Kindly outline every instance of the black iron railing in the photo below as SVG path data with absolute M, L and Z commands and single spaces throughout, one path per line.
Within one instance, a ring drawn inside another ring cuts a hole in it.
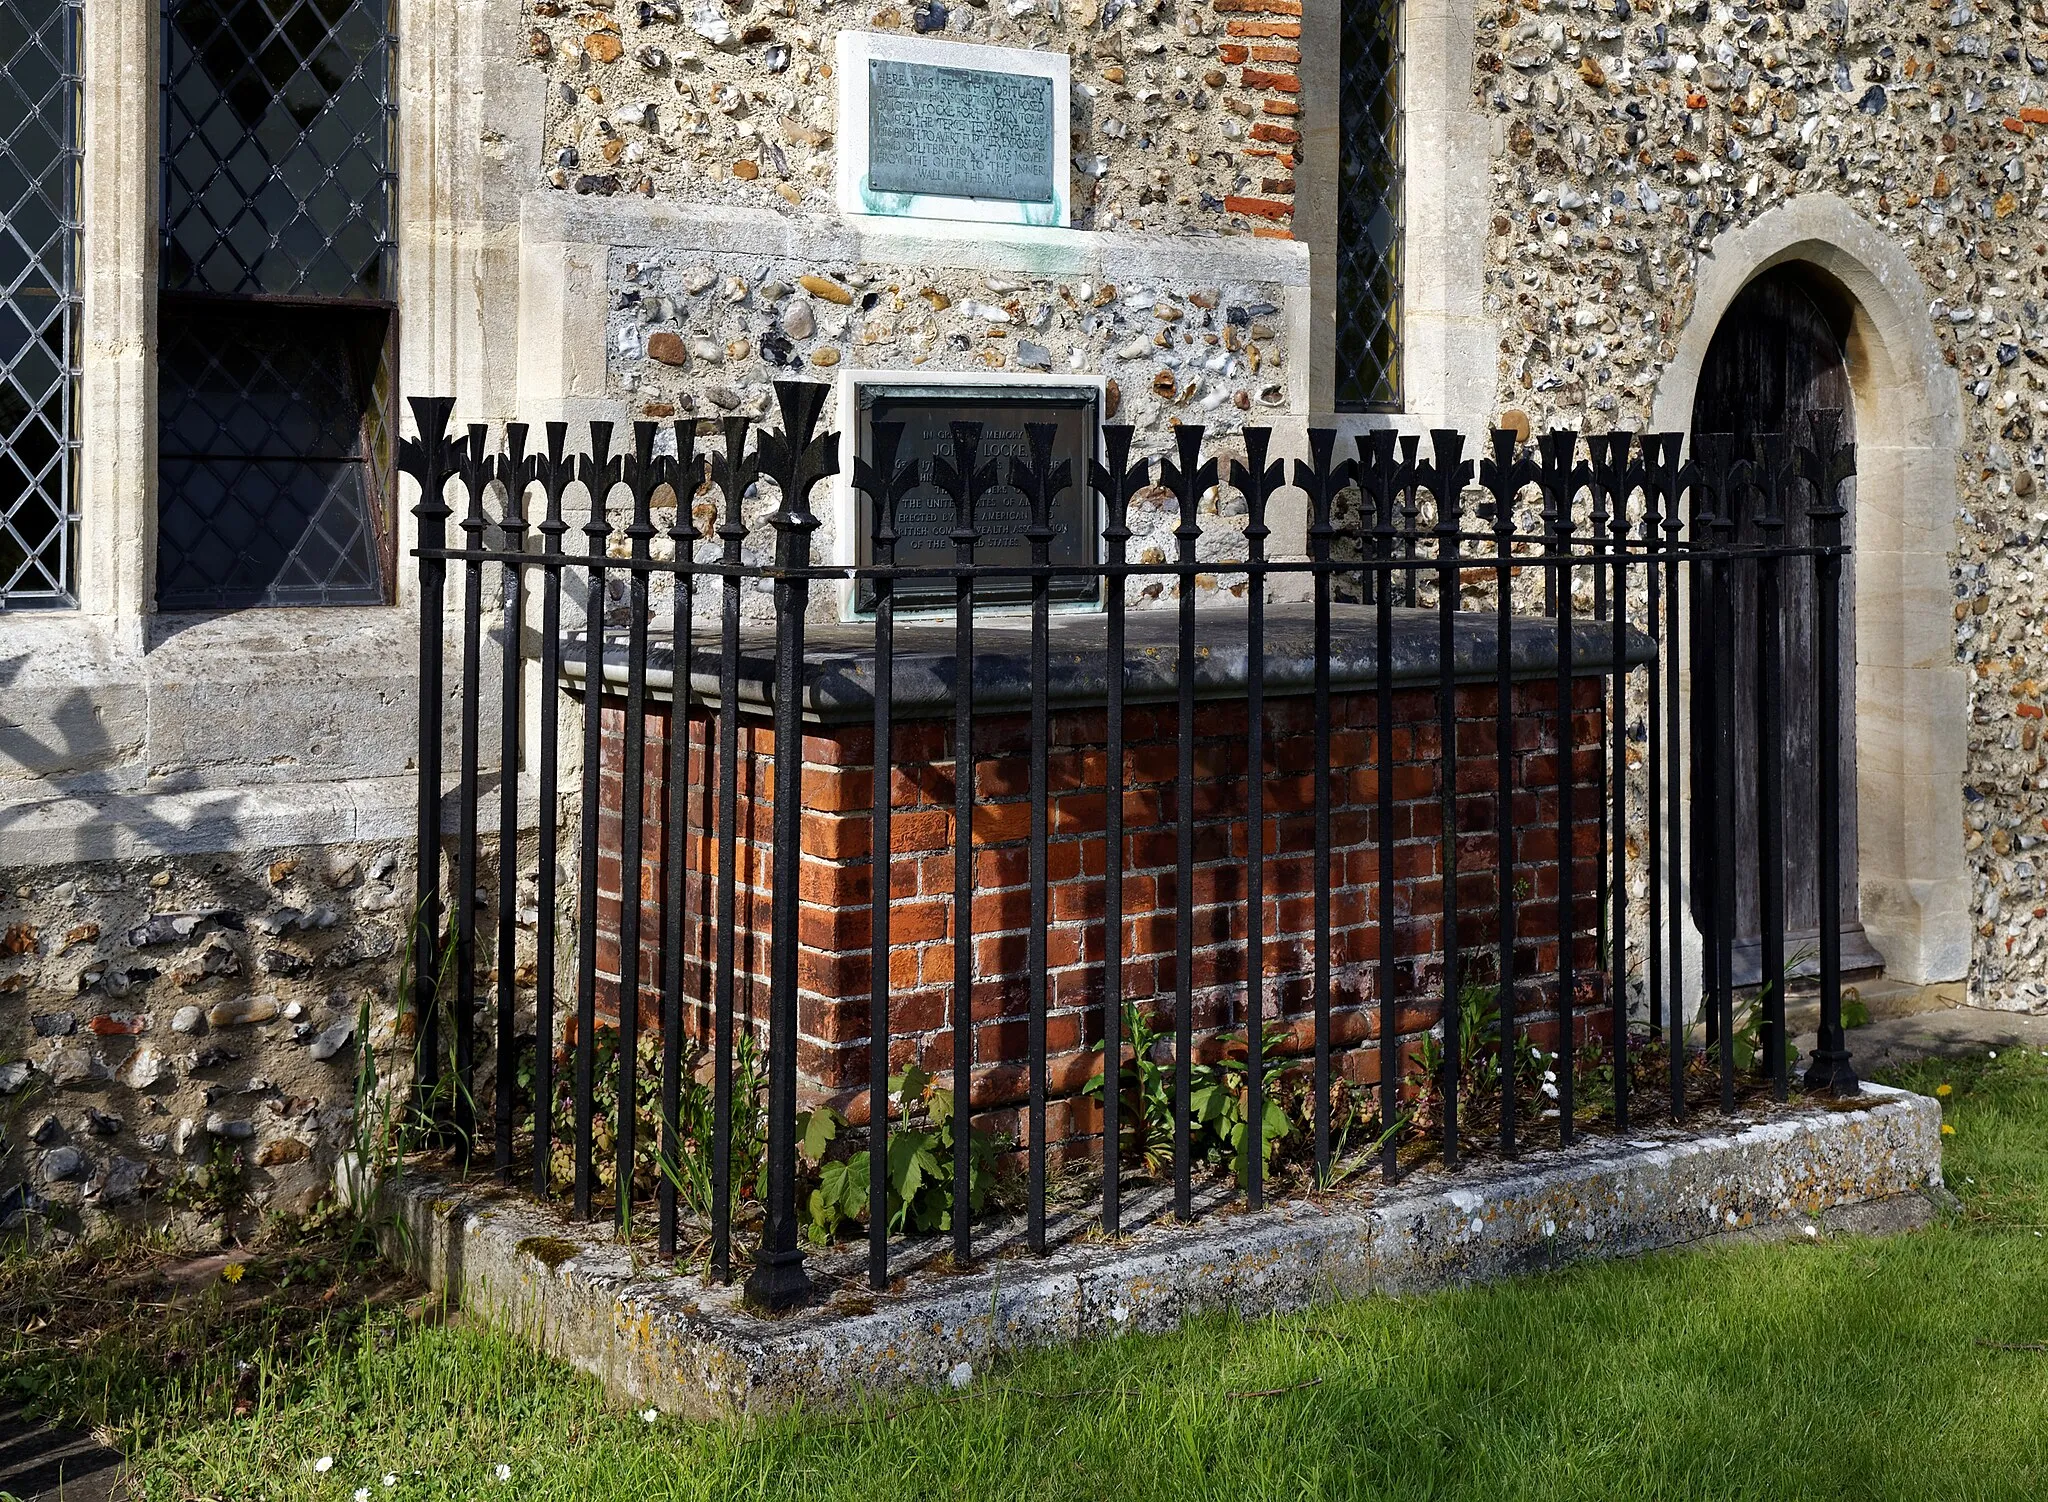
M 804 1243 L 866 1223 L 868 1278 L 887 1288 L 898 1235 L 945 1223 L 956 1263 L 970 1262 L 991 1152 L 977 1067 L 1020 1067 L 1018 1204 L 1028 1245 L 1045 1249 L 1059 1150 L 1100 1162 L 1088 1216 L 1119 1230 L 1127 1176 L 1156 1169 L 1179 1217 L 1197 1212 L 1198 1131 L 1257 1208 L 1290 1140 L 1300 1184 L 1330 1184 L 1363 1158 L 1392 1180 L 1425 1157 L 1448 1165 L 1787 1092 L 1784 828 L 1811 819 L 1819 852 L 1818 1039 L 1806 1086 L 1854 1090 L 1840 1013 L 1839 694 L 1816 694 L 1814 776 L 1788 783 L 1780 617 L 1788 577 L 1813 580 L 1816 684 L 1840 685 L 1841 492 L 1854 466 L 1831 413 L 1805 434 L 1752 441 L 1659 434 L 1493 434 L 1475 465 L 1460 433 L 1364 434 L 1344 458 L 1331 431 L 1310 430 L 1304 458 L 1280 463 L 1264 428 L 1233 435 L 1242 456 L 1206 458 L 1203 428 L 1180 425 L 1169 457 L 1132 460 L 1133 430 L 1109 426 L 1086 476 L 1053 459 L 1051 427 L 1029 427 L 1030 456 L 982 461 L 980 424 L 955 424 L 948 458 L 902 460 L 902 425 L 880 424 L 849 478 L 872 512 L 870 565 L 815 562 L 813 494 L 839 468 L 837 435 L 817 431 L 825 387 L 779 382 L 780 430 L 732 416 L 707 455 L 696 422 L 636 423 L 627 454 L 602 422 L 572 451 L 565 423 L 448 435 L 452 401 L 418 399 L 401 466 L 419 487 L 421 854 L 416 925 L 414 991 L 419 1115 L 510 1181 L 528 1154 L 533 1191 L 629 1219 L 651 1155 L 659 1248 L 702 1247 L 714 1276 L 732 1271 L 735 1227 L 759 1226 L 749 1292 L 770 1307 L 807 1296 Z M 837 1095 L 798 1074 L 806 737 L 834 710 L 872 735 L 864 974 L 826 1001 L 857 1008 L 866 1079 Z M 898 849 L 900 735 L 911 713 L 949 725 L 951 828 L 947 1002 L 950 1095 L 892 1052 Z M 990 713 L 1021 716 L 1026 783 L 1022 1056 L 977 1058 L 989 962 L 972 943 L 989 789 L 971 770 L 1013 739 Z M 1100 842 L 1076 962 L 1084 999 L 1054 995 L 1051 855 L 1078 837 Z M 1048 1038 L 1055 1013 L 1100 1049 L 1099 1122 L 1054 1138 Z M 1100 755 L 1100 827 L 1054 831 L 1049 769 L 1084 722 Z M 899 566 L 899 507 L 924 486 L 952 502 L 951 565 Z M 977 563 L 977 508 L 1003 486 L 1029 501 L 1029 564 Z M 574 870 L 557 852 L 562 686 L 585 702 Z M 1177 754 L 1154 824 L 1173 838 L 1138 855 L 1136 714 Z M 530 1023 L 520 981 L 521 759 L 539 790 Z M 1049 563 L 1057 501 L 1077 491 L 1099 501 L 1099 562 L 1080 571 Z M 1050 606 L 1055 571 L 1102 580 L 1103 608 L 1078 654 Z M 1306 559 L 1269 556 L 1271 501 L 1290 485 L 1307 497 Z M 1243 703 L 1240 770 L 1197 764 L 1204 715 Z M 1755 885 L 1763 982 L 1736 984 L 1736 883 Z M 1028 628 L 976 614 L 977 582 L 1000 575 L 1029 584 Z M 1132 559 L 1134 503 L 1171 502 L 1173 556 Z M 1149 951 L 1126 920 L 1137 879 L 1156 889 L 1173 941 Z M 854 581 L 872 613 L 814 629 L 813 592 Z M 905 579 L 951 581 L 951 612 L 906 616 L 894 596 Z M 499 737 L 495 844 L 485 850 L 483 736 L 494 716 Z M 600 973 L 601 872 L 617 875 L 616 973 Z M 1289 778 L 1284 703 L 1304 707 L 1308 797 Z M 494 959 L 478 952 L 479 868 L 497 866 Z M 1756 654 L 1749 744 L 1736 740 L 1737 647 Z M 750 554 L 749 496 L 771 491 L 772 559 Z M 537 736 L 525 742 L 523 625 L 537 643 Z M 1178 587 L 1172 627 L 1128 598 L 1155 577 Z M 1754 777 L 1757 828 L 1733 827 L 1736 776 Z M 442 680 L 452 566 L 460 682 Z M 1730 605 L 1738 575 L 1753 574 L 1757 621 L 1745 626 Z M 1242 610 L 1197 612 L 1203 582 L 1241 594 Z M 1151 1006 L 1125 1011 L 1138 965 L 1159 977 Z M 1197 904 L 1198 880 L 1229 868 L 1231 899 Z M 602 808 L 604 767 L 618 766 L 616 843 Z M 1198 981 L 1215 928 L 1229 963 Z M 575 891 L 574 939 L 557 934 L 558 904 Z M 489 1070 L 480 1070 L 478 1029 L 496 1018 Z M 912 1194 L 899 1158 L 932 1167 Z

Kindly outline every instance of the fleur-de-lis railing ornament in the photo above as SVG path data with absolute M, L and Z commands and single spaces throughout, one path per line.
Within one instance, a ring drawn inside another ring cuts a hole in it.
M 1396 499 L 1401 473 L 1398 455 L 1399 435 L 1391 429 L 1376 429 L 1358 434 L 1355 440 L 1356 456 L 1348 473 L 1359 494 L 1358 523 L 1360 555 L 1384 562 L 1393 559 L 1396 551 Z M 1366 572 L 1364 594 L 1368 602 L 1377 602 L 1382 589 L 1391 590 L 1392 572 L 1383 567 Z M 1314 557 L 1313 518 L 1316 505 L 1315 491 L 1310 490 L 1310 554 Z M 1306 489 L 1297 470 L 1296 488 Z
M 1103 504 L 1103 536 L 1107 565 L 1118 569 L 1128 564 L 1128 544 L 1132 534 L 1129 525 L 1129 508 L 1133 497 L 1150 485 L 1150 466 L 1143 458 L 1133 465 L 1128 458 L 1135 430 L 1128 424 L 1109 424 L 1101 429 L 1103 459 L 1090 461 L 1090 479 Z M 1120 596 L 1124 591 L 1124 580 L 1119 576 L 1111 581 L 1111 591 Z
M 964 571 L 972 566 L 974 549 L 978 540 L 979 507 L 983 496 L 999 483 L 999 466 L 994 462 L 980 462 L 979 454 L 984 425 L 977 421 L 954 421 L 949 424 L 952 452 L 951 457 L 939 456 L 932 461 L 932 483 L 950 496 L 954 504 L 954 524 L 948 536 L 955 546 L 955 564 Z
M 1400 528 L 1404 555 L 1412 560 L 1416 555 L 1420 508 L 1417 492 L 1421 484 L 1420 435 L 1403 434 L 1399 443 L 1400 459 L 1396 487 L 1400 503 Z M 1414 587 L 1415 573 L 1412 569 L 1408 571 L 1407 605 L 1415 605 Z
M 1496 552 L 1503 557 L 1509 556 L 1515 525 L 1515 507 L 1523 490 L 1539 480 L 1539 469 L 1520 442 L 1519 434 L 1512 429 L 1496 428 L 1490 434 L 1490 453 L 1480 459 L 1477 478 L 1490 497 L 1485 512 L 1496 540 Z
M 829 388 L 819 383 L 783 379 L 774 383 L 783 426 L 779 432 L 765 431 L 759 437 L 760 469 L 775 479 L 781 491 L 781 502 L 770 521 L 778 533 L 778 567 L 784 569 L 809 568 L 810 536 L 822 524 L 811 508 L 811 494 L 817 485 L 839 472 L 839 434 L 816 431 Z
M 1308 432 L 1309 459 L 1292 461 L 1293 486 L 1304 493 L 1308 501 L 1307 542 L 1310 561 L 1320 567 L 1328 564 L 1337 531 L 1333 520 L 1338 494 L 1358 481 L 1359 464 L 1351 459 L 1334 460 L 1335 430 L 1312 427 Z
M 1051 520 L 1055 497 L 1072 486 L 1072 462 L 1064 458 L 1054 462 L 1050 455 L 1058 432 L 1055 424 L 1027 422 L 1024 427 L 1031 452 L 1030 460 L 1011 460 L 1008 478 L 1011 486 L 1024 492 L 1029 506 L 1029 522 L 1025 530 L 1033 566 L 1042 569 L 1050 564 L 1050 545 L 1059 532 Z
M 1267 459 L 1271 436 L 1270 430 L 1263 427 L 1247 427 L 1242 434 L 1246 455 L 1245 461 L 1232 460 L 1229 467 L 1229 483 L 1244 496 L 1247 509 L 1245 532 L 1248 561 L 1255 565 L 1266 561 L 1266 544 L 1271 534 L 1268 513 L 1271 495 L 1286 485 L 1284 461 Z
M 1698 433 L 1693 436 L 1692 461 L 1696 476 L 1694 491 L 1694 526 L 1696 539 L 1703 542 L 1721 531 L 1723 514 L 1733 509 L 1736 487 L 1742 480 L 1736 468 L 1741 462 L 1734 435 L 1726 433 Z
M 465 536 L 463 546 L 466 551 L 480 550 L 484 545 L 484 535 L 488 527 L 485 505 L 486 492 L 498 476 L 498 464 L 487 448 L 488 427 L 481 423 L 468 424 L 466 436 L 454 445 L 456 472 L 464 487 L 465 503 L 459 526 Z
M 631 559 L 643 563 L 651 559 L 651 542 L 658 532 L 653 520 L 653 502 L 656 492 L 669 481 L 669 460 L 655 451 L 659 428 L 654 421 L 641 420 L 634 423 L 634 449 L 624 462 L 623 477 L 631 499 L 631 514 L 624 531 L 629 540 Z M 636 572 L 636 577 L 644 578 L 645 574 Z
M 666 480 L 675 501 L 672 523 L 667 530 L 677 564 L 692 565 L 696 562 L 695 547 L 704 535 L 695 516 L 695 497 L 706 476 L 706 459 L 698 453 L 695 422 L 677 419 L 672 425 L 675 453 L 667 458 Z M 695 575 L 685 574 L 682 581 L 693 586 Z
M 722 562 L 730 568 L 741 564 L 748 529 L 745 514 L 745 499 L 760 475 L 760 453 L 748 443 L 752 422 L 747 416 L 733 415 L 724 419 L 724 441 L 721 449 L 710 458 L 710 475 L 722 498 L 721 517 L 718 534 L 723 544 Z
M 1812 518 L 1814 546 L 1829 549 L 1841 547 L 1840 523 L 1847 513 L 1841 498 L 1841 486 L 1857 474 L 1855 444 L 1842 441 L 1843 413 L 1825 408 L 1810 414 L 1811 444 L 1798 446 L 1794 463 L 1797 476 L 1813 488 L 1814 498 L 1808 514 Z
M 455 472 L 457 459 L 446 431 L 454 408 L 454 398 L 411 398 L 409 405 L 413 411 L 418 437 L 399 440 L 398 468 L 413 479 L 421 491 L 413 512 L 420 525 L 420 547 L 434 550 L 446 546 L 445 519 L 452 513 L 446 503 L 445 483 Z
M 1197 549 L 1201 535 L 1199 508 L 1200 498 L 1218 483 L 1219 466 L 1215 458 L 1201 459 L 1201 449 L 1205 431 L 1202 425 L 1183 423 L 1174 430 L 1179 461 L 1169 458 L 1161 461 L 1161 483 L 1176 496 L 1180 518 L 1174 534 L 1178 543 L 1177 561 L 1183 570 L 1180 586 L 1183 597 L 1191 598 L 1193 585 L 1190 571 L 1197 560 Z
M 586 553 L 591 559 L 607 556 L 611 527 L 608 509 L 610 493 L 623 479 L 624 459 L 609 452 L 614 424 L 607 421 L 592 421 L 589 425 L 591 451 L 577 457 L 577 478 L 586 490 L 590 505 L 589 515 L 582 529 L 587 541 Z
M 915 459 L 897 461 L 906 425 L 899 421 L 877 421 L 870 426 L 870 440 L 875 458 L 856 456 L 852 470 L 853 484 L 869 498 L 871 555 L 876 568 L 894 568 L 896 560 L 898 510 L 903 499 L 921 483 L 921 464 Z M 893 581 L 884 575 L 874 581 L 878 600 L 893 595 Z
M 1591 483 L 1590 533 L 1596 555 L 1606 552 L 1618 567 L 1625 550 L 1628 526 L 1628 498 L 1642 477 L 1639 465 L 1633 454 L 1635 434 L 1630 430 L 1613 430 L 1605 434 L 1588 435 L 1588 467 Z M 1606 616 L 1610 589 L 1609 568 L 1597 567 L 1594 572 L 1594 615 Z
M 1463 457 L 1465 436 L 1453 429 L 1432 429 L 1430 435 L 1433 454 L 1416 468 L 1416 487 L 1430 494 L 1434 502 L 1436 535 L 1440 568 L 1448 563 L 1454 567 L 1461 524 L 1460 509 L 1463 491 L 1473 478 L 1473 463 Z
M 500 526 L 505 538 L 506 551 L 522 551 L 527 525 L 525 498 L 527 490 L 539 477 L 542 461 L 541 455 L 527 453 L 529 425 L 522 422 L 509 422 L 505 429 L 505 447 L 496 460 L 497 478 L 505 491 L 506 503 Z M 508 581 L 516 587 L 518 575 L 514 572 Z

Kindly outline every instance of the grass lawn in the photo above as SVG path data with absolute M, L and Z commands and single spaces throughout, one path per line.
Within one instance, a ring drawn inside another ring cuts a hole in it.
M 1566 1498 L 2038 1498 L 2048 1493 L 2048 1057 L 2010 1055 L 1920 1066 L 1900 1082 L 1925 1091 L 1950 1083 L 1947 1174 L 1965 1213 L 1912 1236 L 1682 1252 L 1411 1300 L 1373 1299 L 1255 1324 L 1211 1318 L 1169 1337 L 1125 1339 L 1010 1361 L 960 1395 L 908 1395 L 852 1416 L 792 1417 L 745 1433 L 609 1411 L 595 1384 L 489 1331 L 446 1320 L 401 1289 L 365 1290 L 365 1274 L 315 1250 L 253 1258 L 239 1282 L 202 1268 L 200 1292 L 123 1295 L 120 1277 L 145 1264 L 132 1250 L 102 1263 L 0 1262 L 0 1384 L 91 1423 L 133 1455 L 140 1496 L 371 1498 L 1210 1498 L 1379 1497 Z M 105 1317 L 66 1324 L 64 1289 L 104 1289 Z

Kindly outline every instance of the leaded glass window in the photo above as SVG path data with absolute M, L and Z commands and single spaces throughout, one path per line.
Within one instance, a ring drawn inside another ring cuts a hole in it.
M 1337 268 L 1336 406 L 1341 410 L 1395 410 L 1402 402 L 1401 361 L 1403 161 L 1400 0 L 1349 0 L 1343 7 Z
M 386 594 L 389 399 L 394 247 L 392 0 L 165 0 L 159 435 L 160 525 L 158 604 L 165 609 L 379 602 Z
M 79 6 L 75 0 L 5 0 L 0 5 L 0 608 L 74 604 L 78 301 L 77 296 L 79 148 Z

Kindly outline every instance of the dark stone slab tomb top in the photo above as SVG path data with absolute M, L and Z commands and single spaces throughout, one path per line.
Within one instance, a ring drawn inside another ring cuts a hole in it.
M 873 623 L 808 623 L 803 678 L 806 716 L 825 723 L 867 721 L 873 713 L 876 654 Z M 894 628 L 892 706 L 898 720 L 951 714 L 962 682 L 953 619 L 919 616 L 900 618 Z M 1030 707 L 1032 644 L 1029 618 L 1009 613 L 977 619 L 973 638 L 972 693 L 976 709 L 997 713 Z M 1053 709 L 1100 705 L 1107 695 L 1107 617 L 1097 612 L 1054 613 L 1049 630 L 1049 694 Z M 1135 704 L 1173 700 L 1178 694 L 1178 611 L 1151 607 L 1126 615 L 1125 702 Z M 1196 695 L 1204 700 L 1243 697 L 1250 673 L 1244 608 L 1198 609 L 1193 635 Z M 1272 698 L 1309 693 L 1315 688 L 1314 606 L 1293 601 L 1266 607 L 1264 692 Z M 1334 694 L 1374 688 L 1379 681 L 1377 610 L 1369 605 L 1331 604 L 1330 687 Z M 1393 612 L 1391 677 L 1400 688 L 1436 684 L 1439 675 L 1440 615 L 1432 609 L 1398 609 Z M 1497 672 L 1498 618 L 1491 612 L 1461 612 L 1455 615 L 1451 670 L 1459 683 L 1493 683 Z M 1555 677 L 1560 643 L 1557 622 L 1548 616 L 1516 616 L 1509 631 L 1509 653 L 1516 681 Z M 739 700 L 742 706 L 768 707 L 773 697 L 775 637 L 771 629 L 748 628 L 739 636 Z M 1578 619 L 1572 623 L 1570 651 L 1574 677 L 1610 673 L 1615 659 L 1612 622 Z M 721 640 L 715 622 L 693 631 L 689 664 L 691 694 L 700 701 L 718 698 Z M 649 630 L 646 685 L 653 700 L 671 698 L 676 656 L 668 630 Z M 604 654 L 606 688 L 618 693 L 627 681 L 628 643 L 623 629 L 606 631 Z M 579 686 L 586 675 L 587 639 L 577 632 L 563 649 L 563 677 Z M 1651 639 L 1631 626 L 1624 650 L 1629 667 L 1649 662 L 1656 652 Z

